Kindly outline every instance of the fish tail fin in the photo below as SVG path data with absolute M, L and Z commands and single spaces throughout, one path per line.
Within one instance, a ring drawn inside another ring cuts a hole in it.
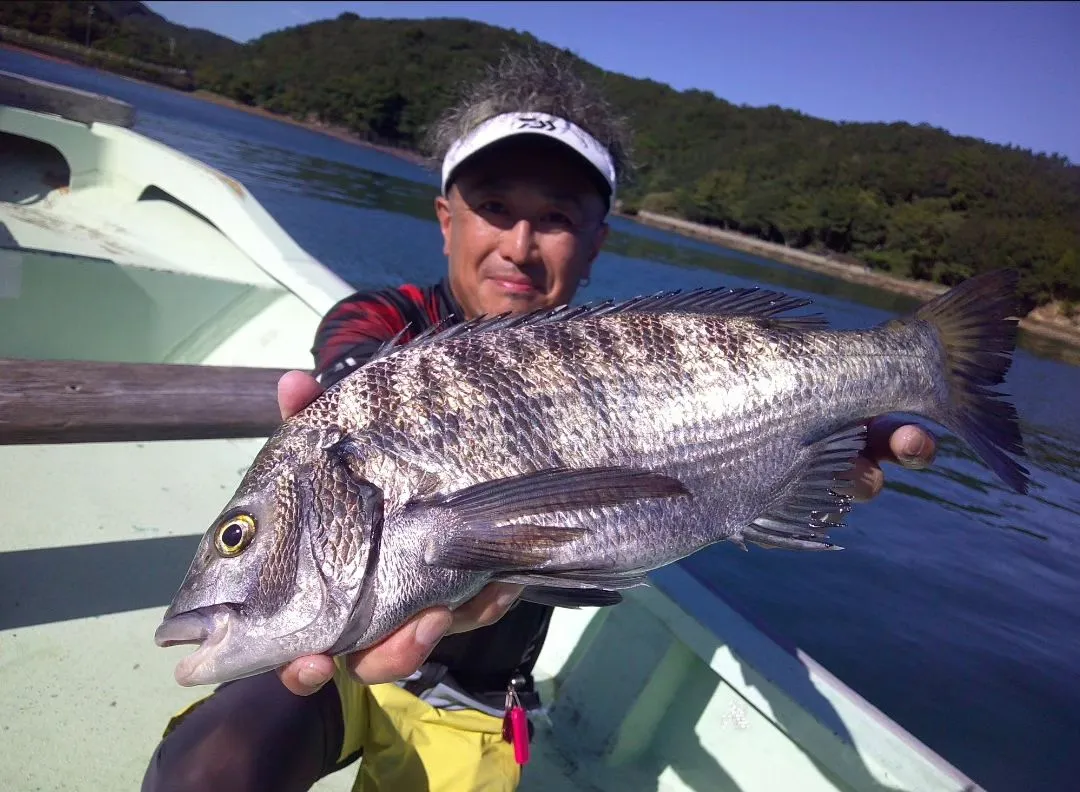
M 913 319 L 927 322 L 933 327 L 944 352 L 945 377 L 948 395 L 946 403 L 938 406 L 931 416 L 967 443 L 1006 485 L 1021 493 L 1026 493 L 1029 485 L 1028 471 L 1008 455 L 1025 456 L 1016 408 L 992 387 L 1002 383 L 1011 365 L 1018 333 L 1015 293 L 1019 274 L 1014 270 L 998 270 L 973 277 L 928 302 L 915 312 Z

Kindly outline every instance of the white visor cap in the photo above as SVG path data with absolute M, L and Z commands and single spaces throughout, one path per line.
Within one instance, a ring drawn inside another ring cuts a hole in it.
M 482 149 L 504 139 L 521 134 L 543 135 L 565 144 L 587 160 L 603 178 L 611 192 L 609 206 L 615 205 L 616 179 L 614 162 L 608 150 L 586 131 L 566 119 L 543 113 L 508 113 L 492 117 L 453 144 L 444 158 L 442 166 L 442 191 L 444 196 L 452 174 L 461 163 Z

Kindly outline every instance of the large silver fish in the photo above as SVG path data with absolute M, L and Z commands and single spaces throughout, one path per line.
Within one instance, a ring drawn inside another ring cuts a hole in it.
M 262 448 L 235 493 L 202 539 L 186 576 L 155 636 L 158 645 L 202 644 L 177 664 L 176 679 L 186 685 L 215 683 L 261 672 L 311 652 L 339 654 L 373 645 L 425 606 L 461 604 L 494 579 L 522 583 L 529 599 L 560 605 L 616 603 L 619 589 L 644 583 L 646 573 L 722 540 L 804 550 L 831 549 L 825 534 L 848 510 L 847 483 L 837 479 L 864 446 L 866 419 L 889 412 L 918 413 L 956 433 L 1012 488 L 1027 492 L 1027 471 L 1008 455 L 1024 456 L 1015 409 L 990 388 L 1004 381 L 1017 334 L 1013 297 L 1017 275 L 1005 270 L 975 277 L 925 304 L 913 316 L 861 331 L 831 331 L 821 317 L 787 314 L 809 302 L 758 289 L 710 289 L 467 322 L 385 346 L 381 353 L 284 423 Z

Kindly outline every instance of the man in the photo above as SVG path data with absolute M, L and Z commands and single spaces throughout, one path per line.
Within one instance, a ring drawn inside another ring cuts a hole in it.
M 551 608 L 516 600 L 521 587 L 494 583 L 454 613 L 445 608 L 429 608 L 375 647 L 335 661 L 325 655 L 302 658 L 277 671 L 225 685 L 171 722 L 144 779 L 143 791 L 212 789 L 276 791 L 306 790 L 319 778 L 362 756 L 355 790 L 427 791 L 514 790 L 521 773 L 502 735 L 503 704 L 509 687 L 516 689 L 526 707 L 538 706 L 530 675 L 546 634 Z M 621 128 L 600 97 L 558 63 L 511 56 L 434 126 L 434 148 L 442 160 L 442 192 L 434 203 L 449 267 L 444 281 L 422 288 L 412 285 L 353 295 L 334 306 L 321 323 L 314 345 L 317 379 L 292 371 L 278 383 L 283 418 L 296 412 L 328 387 L 364 363 L 383 342 L 406 329 L 406 339 L 443 320 L 455 322 L 482 315 L 568 304 L 589 272 L 608 234 L 607 218 L 626 167 Z M 860 500 L 873 496 L 883 484 L 875 459 L 904 460 L 915 467 L 929 463 L 935 450 L 930 436 L 921 429 L 874 423 L 867 457 L 856 470 Z

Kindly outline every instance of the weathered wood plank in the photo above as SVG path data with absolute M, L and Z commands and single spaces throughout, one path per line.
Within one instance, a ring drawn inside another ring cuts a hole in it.
M 281 422 L 275 386 L 285 369 L 75 361 L 0 359 L 0 445 L 268 437 Z

